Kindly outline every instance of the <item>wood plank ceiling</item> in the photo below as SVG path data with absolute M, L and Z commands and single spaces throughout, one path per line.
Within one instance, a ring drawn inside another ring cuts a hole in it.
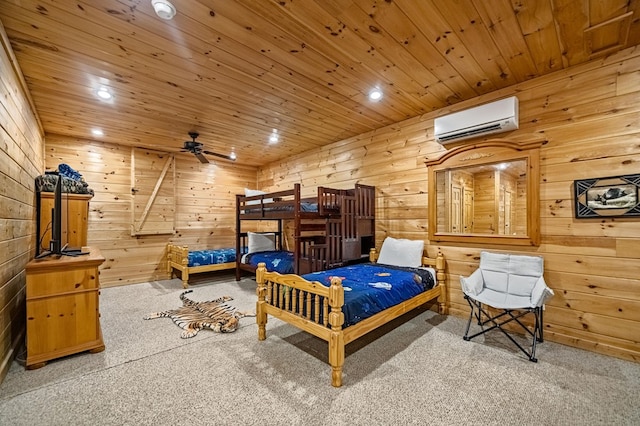
M 233 149 L 241 164 L 260 165 L 451 105 L 486 93 L 637 45 L 640 40 L 639 0 L 225 0 L 172 0 L 178 12 L 172 21 L 157 17 L 149 0 L 0 0 L 0 17 L 46 133 L 173 151 L 179 150 L 191 130 L 198 132 L 206 150 L 227 154 Z M 379 102 L 369 101 L 368 93 L 377 86 L 385 94 Z M 95 97 L 99 87 L 105 87 L 114 97 L 108 102 Z M 280 140 L 276 143 L 268 142 L 275 128 Z M 104 136 L 91 136 L 94 128 L 102 129 Z

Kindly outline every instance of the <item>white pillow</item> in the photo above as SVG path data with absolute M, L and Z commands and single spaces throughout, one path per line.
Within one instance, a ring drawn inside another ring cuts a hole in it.
M 419 240 L 397 239 L 388 236 L 383 243 L 377 263 L 405 267 L 420 267 L 422 264 L 422 259 L 424 247 L 424 240 Z
M 246 198 L 247 197 L 248 197 L 267 194 L 266 193 L 266 192 L 258 190 L 256 190 L 245 188 L 244 190 Z M 251 205 L 260 204 L 260 200 L 253 200 L 252 201 L 248 201 L 244 204 L 248 205 Z M 264 203 L 269 203 L 273 201 L 270 197 L 269 199 L 264 199 Z
M 258 233 L 248 232 L 248 253 L 252 253 L 266 251 L 271 251 L 275 250 L 275 233 Z
M 254 196 L 259 195 L 263 195 L 266 193 L 265 192 L 258 190 L 256 190 L 245 188 L 244 191 L 246 197 Z M 246 205 L 253 205 L 258 204 L 261 202 L 257 200 L 252 200 L 254 201 L 248 201 L 247 200 Z

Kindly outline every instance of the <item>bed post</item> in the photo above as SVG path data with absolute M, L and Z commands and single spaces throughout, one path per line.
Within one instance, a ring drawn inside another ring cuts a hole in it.
M 294 185 L 294 233 L 293 237 L 294 249 L 294 274 L 300 274 L 301 243 L 301 231 L 300 229 L 301 225 L 300 208 L 301 198 L 300 191 L 301 191 L 299 182 Z M 283 237 L 281 233 L 281 242 Z M 281 223 L 282 219 L 278 222 Z
M 173 278 L 173 268 L 171 267 L 172 253 L 172 245 L 173 244 L 169 243 L 167 244 L 166 255 L 167 260 L 166 265 L 166 270 L 168 274 L 169 272 L 169 279 Z
M 241 236 L 240 204 L 241 204 L 240 198 L 243 197 L 239 194 L 236 194 L 236 281 L 240 281 L 241 277 L 240 266 L 241 257 L 242 257 Z
M 438 251 L 436 258 L 436 274 L 437 284 L 440 288 L 440 296 L 438 297 L 439 313 L 445 315 L 448 313 L 447 302 L 446 286 L 445 261 L 444 257 L 441 251 Z
M 182 283 L 183 289 L 187 289 L 189 286 L 188 281 L 189 277 L 189 273 L 187 269 L 183 269 L 182 272 Z
M 258 340 L 266 340 L 266 331 L 267 315 L 265 309 L 266 299 L 266 286 L 264 276 L 266 269 L 266 265 L 264 262 L 260 262 L 256 271 L 256 275 L 257 287 L 256 291 L 258 298 L 256 305 L 256 321 L 258 328 Z
M 372 263 L 376 263 L 376 262 L 378 258 L 378 254 L 375 247 L 371 247 L 369 253 L 369 261 Z
M 188 282 L 189 278 L 188 255 L 189 251 L 187 246 L 181 246 L 177 247 L 179 254 L 180 259 L 179 262 L 181 266 L 181 271 L 182 285 L 184 289 L 188 288 L 189 286 Z
M 344 335 L 342 329 L 344 322 L 344 314 L 341 309 L 344 303 L 344 290 L 342 286 L 341 279 L 337 277 L 332 277 L 329 292 L 329 301 L 330 311 L 328 319 L 332 329 L 329 340 L 329 363 L 332 369 L 332 385 L 339 388 L 342 384 L 342 372 L 345 355 L 345 350 Z

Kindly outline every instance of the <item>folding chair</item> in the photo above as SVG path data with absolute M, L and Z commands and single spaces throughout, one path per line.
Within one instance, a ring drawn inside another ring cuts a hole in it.
M 544 302 L 554 295 L 553 291 L 547 286 L 543 277 L 543 257 L 481 252 L 480 267 L 468 277 L 459 277 L 465 297 L 471 308 L 469 319 L 463 340 L 468 341 L 477 336 L 497 328 L 503 333 L 533 362 L 538 362 L 535 356 L 536 342 L 543 342 L 543 314 Z M 527 350 L 511 336 L 503 326 L 510 323 L 519 324 L 532 339 L 531 348 Z M 527 314 L 534 314 L 534 320 L 533 331 L 520 320 Z M 480 332 L 469 336 L 470 326 L 474 316 L 481 328 Z M 498 313 L 491 315 L 483 304 L 496 309 Z M 488 324 L 493 324 L 488 328 L 483 327 Z

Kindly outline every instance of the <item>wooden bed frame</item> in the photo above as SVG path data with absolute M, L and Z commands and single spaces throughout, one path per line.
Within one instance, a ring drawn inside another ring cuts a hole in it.
M 174 270 L 179 270 L 181 273 L 182 285 L 185 290 L 189 286 L 188 282 L 190 274 L 222 270 L 234 269 L 236 266 L 236 261 L 223 263 L 188 267 L 188 257 L 189 251 L 188 246 L 180 246 L 169 243 L 167 245 L 167 272 L 169 272 L 171 278 L 173 278 Z
M 423 265 L 433 267 L 436 271 L 436 285 L 431 289 L 349 327 L 343 328 L 344 316 L 342 309 L 344 302 L 344 291 L 340 278 L 334 276 L 329 287 L 316 281 L 310 282 L 297 275 L 292 274 L 284 275 L 274 272 L 267 272 L 264 263 L 260 264 L 256 272 L 258 302 L 256 306 L 256 320 L 258 327 L 258 340 L 266 340 L 267 315 L 275 317 L 328 342 L 328 350 L 332 386 L 337 387 L 342 386 L 342 371 L 345 355 L 345 346 L 356 339 L 425 303 L 437 299 L 439 314 L 446 314 L 445 261 L 441 252 L 435 258 L 423 257 Z M 375 249 L 371 249 L 370 260 L 374 263 L 378 256 Z M 306 307 L 304 316 L 302 312 L 302 306 Z M 313 311 L 314 317 L 306 314 Z
M 292 189 L 252 196 L 236 195 L 236 251 L 246 246 L 246 232 L 243 232 L 242 225 L 244 221 L 277 221 L 277 231 L 273 231 L 280 237 L 277 250 L 282 250 L 284 237 L 283 230 L 283 221 L 288 220 L 293 221 L 293 236 L 294 270 L 297 275 L 342 266 L 347 262 L 361 259 L 373 245 L 375 241 L 375 186 L 357 184 L 351 189 L 336 189 L 318 186 L 316 198 L 301 198 L 301 185 L 297 182 Z M 236 279 L 240 279 L 241 271 L 255 272 L 256 268 L 242 263 L 237 258 Z M 312 212 L 304 211 L 302 204 L 306 202 L 317 203 L 318 209 Z

